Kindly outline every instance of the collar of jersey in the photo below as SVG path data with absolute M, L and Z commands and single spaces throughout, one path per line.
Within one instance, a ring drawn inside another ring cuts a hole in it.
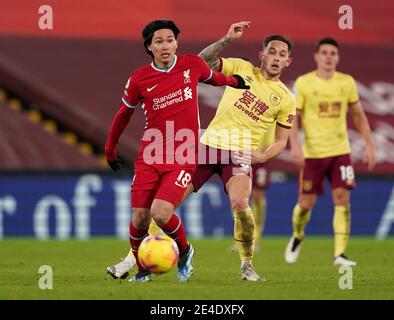
M 253 73 L 257 75 L 257 77 L 263 81 L 264 82 L 266 82 L 276 84 L 280 82 L 280 79 L 277 80 L 279 81 L 269 80 L 271 79 L 266 79 L 262 73 L 261 74 L 261 69 L 256 67 L 254 67 L 253 72 Z
M 316 78 L 324 82 L 328 82 L 334 80 L 335 80 L 335 77 L 336 79 L 338 73 L 336 72 L 338 71 L 334 71 L 333 75 L 329 78 L 328 79 L 324 79 L 318 76 L 317 71 L 315 71 L 314 74 Z
M 154 62 L 151 63 L 152 68 L 156 70 L 157 71 L 163 72 L 167 72 L 167 73 L 171 71 L 174 67 L 177 61 L 177 57 L 178 56 L 174 55 L 174 59 L 172 65 L 170 67 L 166 68 L 160 68 L 154 65 Z

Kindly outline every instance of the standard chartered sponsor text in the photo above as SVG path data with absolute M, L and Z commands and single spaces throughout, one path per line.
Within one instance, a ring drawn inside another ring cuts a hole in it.
M 167 95 L 159 98 L 154 98 L 153 101 L 153 109 L 156 110 L 165 108 L 175 103 L 178 103 L 183 101 L 182 89 L 180 89 Z

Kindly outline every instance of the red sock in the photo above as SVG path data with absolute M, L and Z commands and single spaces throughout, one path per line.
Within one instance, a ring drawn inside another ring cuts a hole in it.
M 142 229 L 136 229 L 132 223 L 130 223 L 130 231 L 129 240 L 131 245 L 132 251 L 136 260 L 138 267 L 139 270 L 144 270 L 144 269 L 139 262 L 138 257 L 138 249 L 143 239 L 149 235 L 148 231 L 149 229 L 150 228 Z
M 176 214 L 173 214 L 169 220 L 165 225 L 160 226 L 160 227 L 167 235 L 173 239 L 174 239 L 178 246 L 180 254 L 181 255 L 184 253 L 188 246 L 188 242 L 186 236 L 183 224 L 180 219 Z

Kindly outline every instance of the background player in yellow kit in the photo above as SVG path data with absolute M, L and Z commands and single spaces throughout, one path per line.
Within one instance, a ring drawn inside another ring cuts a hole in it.
M 264 232 L 265 225 L 266 221 L 266 214 L 267 202 L 266 197 L 265 190 L 268 186 L 270 182 L 269 176 L 270 172 L 269 167 L 269 161 L 264 163 L 257 163 L 252 166 L 252 191 L 251 195 L 250 204 L 253 214 L 255 222 L 255 231 L 254 235 L 255 247 L 255 251 L 258 251 L 260 248 L 260 241 L 261 237 Z M 263 150 L 273 143 L 275 136 L 275 124 L 270 127 L 270 128 L 266 134 L 261 142 L 260 150 Z
M 333 38 L 323 38 L 317 43 L 314 57 L 318 68 L 297 78 L 295 85 L 297 105 L 301 119 L 304 133 L 304 142 L 302 150 L 297 140 L 297 124 L 292 128 L 290 138 L 293 160 L 300 169 L 300 185 L 298 202 L 294 208 L 292 221 L 293 225 L 293 234 L 287 246 L 285 253 L 285 260 L 289 263 L 296 263 L 300 252 L 301 243 L 304 238 L 304 229 L 311 216 L 311 212 L 318 195 L 323 193 L 323 181 L 326 176 L 331 184 L 333 202 L 335 206 L 333 224 L 335 244 L 333 265 L 342 265 L 353 266 L 357 263 L 348 259 L 345 254 L 350 232 L 350 191 L 355 185 L 355 177 L 350 156 L 351 151 L 348 137 L 346 117 L 348 110 L 356 129 L 364 139 L 366 143 L 364 154 L 364 160 L 368 165 L 369 170 L 372 170 L 376 162 L 375 148 L 366 116 L 359 101 L 356 84 L 350 75 L 335 71 L 339 60 L 339 46 Z

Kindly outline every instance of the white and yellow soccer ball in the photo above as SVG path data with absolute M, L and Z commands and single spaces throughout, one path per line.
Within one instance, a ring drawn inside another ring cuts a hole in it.
M 159 235 L 150 235 L 143 240 L 140 245 L 138 249 L 138 259 L 142 267 L 147 270 L 153 273 L 159 274 L 168 272 L 177 265 L 179 257 L 179 251 L 177 245 L 174 240 L 164 235 L 157 234 Z

